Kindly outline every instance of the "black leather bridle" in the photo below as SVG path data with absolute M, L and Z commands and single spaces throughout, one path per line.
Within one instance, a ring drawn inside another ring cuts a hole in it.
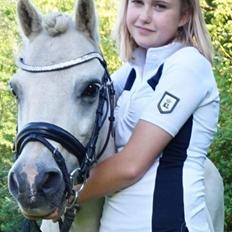
M 40 67 L 36 66 L 26 65 L 21 57 L 17 62 L 17 66 L 23 70 L 29 72 L 37 73 L 40 72 L 49 72 L 63 70 L 89 61 L 95 59 L 97 59 L 104 68 L 105 72 L 103 76 L 99 93 L 99 101 L 96 113 L 96 117 L 94 126 L 91 137 L 86 146 L 85 146 L 76 138 L 66 130 L 56 125 L 45 122 L 32 122 L 27 124 L 18 134 L 15 141 L 15 147 L 16 159 L 19 157 L 23 149 L 29 142 L 34 141 L 40 142 L 42 144 L 51 152 L 57 164 L 62 172 L 65 184 L 66 185 L 65 192 L 67 199 L 72 199 L 70 208 L 74 207 L 77 196 L 73 189 L 73 185 L 78 184 L 83 184 L 88 176 L 90 169 L 94 163 L 96 163 L 103 153 L 107 145 L 113 125 L 114 117 L 114 89 L 104 58 L 97 52 L 91 52 L 76 59 L 58 64 Z M 64 158 L 57 148 L 53 146 L 49 140 L 55 141 L 76 157 L 79 163 L 79 167 L 70 174 L 67 169 Z M 109 126 L 106 140 L 100 152 L 96 155 L 95 150 L 100 130 L 109 114 Z M 61 231 L 69 231 L 65 229 L 61 227 Z

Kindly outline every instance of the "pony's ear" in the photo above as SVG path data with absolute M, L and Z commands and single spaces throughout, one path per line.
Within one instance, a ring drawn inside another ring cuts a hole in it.
M 98 30 L 97 25 L 97 18 L 95 8 L 94 0 L 79 0 L 77 5 L 76 8 L 75 20 L 76 20 L 76 29 L 84 33 L 98 44 L 99 40 Z
M 36 9 L 31 3 L 29 0 L 18 0 L 17 7 L 17 11 L 18 17 L 22 30 L 26 37 L 30 38 L 29 37 L 37 35 L 42 29 L 42 18 Z

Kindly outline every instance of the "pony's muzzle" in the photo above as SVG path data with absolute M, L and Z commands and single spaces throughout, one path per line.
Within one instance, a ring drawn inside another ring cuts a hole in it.
M 52 207 L 56 206 L 61 204 L 62 198 L 62 191 L 64 194 L 65 185 L 63 179 L 62 173 L 57 169 L 46 170 L 39 171 L 35 176 L 34 172 L 29 172 L 20 171 L 19 168 L 14 168 L 9 174 L 9 189 L 14 198 L 19 202 L 23 210 L 40 208 L 43 204 L 45 209 L 46 207 L 49 212 Z

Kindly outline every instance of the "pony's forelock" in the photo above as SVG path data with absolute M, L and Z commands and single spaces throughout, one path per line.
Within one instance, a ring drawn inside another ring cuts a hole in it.
M 54 37 L 61 34 L 65 33 L 68 29 L 70 25 L 71 19 L 69 16 L 63 13 L 55 12 L 53 12 L 44 17 L 43 24 L 44 29 L 47 31 L 50 36 Z

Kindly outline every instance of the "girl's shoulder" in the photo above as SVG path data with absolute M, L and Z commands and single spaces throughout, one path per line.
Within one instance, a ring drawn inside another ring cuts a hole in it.
M 164 66 L 163 72 L 167 77 L 170 76 L 170 75 L 180 79 L 182 78 L 190 80 L 193 80 L 199 83 L 206 88 L 211 88 L 215 89 L 216 87 L 216 83 L 211 63 L 207 60 L 207 58 L 202 55 L 196 48 L 192 47 L 184 47 L 179 50 L 172 55 L 165 61 Z
M 119 97 L 123 91 L 125 84 L 127 80 L 127 78 L 132 68 L 130 64 L 129 63 L 125 63 L 111 75 L 111 78 L 113 82 L 115 91 L 116 93 L 116 97 Z
M 126 63 L 125 63 L 121 66 L 115 71 L 113 72 L 111 76 L 112 78 L 113 79 L 118 78 L 125 75 L 125 73 L 130 72 L 131 68 L 132 68 L 130 64 L 128 62 Z
M 184 47 L 175 52 L 174 54 L 169 57 L 165 63 L 167 63 L 167 65 L 175 65 L 183 68 L 192 69 L 200 71 L 210 71 L 212 70 L 212 66 L 210 62 L 207 59 L 207 58 L 200 53 L 199 50 L 194 47 L 189 47 Z

